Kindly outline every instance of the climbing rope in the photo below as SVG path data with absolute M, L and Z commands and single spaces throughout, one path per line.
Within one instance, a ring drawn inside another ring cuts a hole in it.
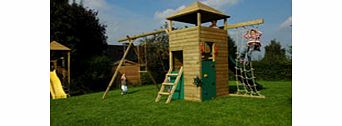
M 235 61 L 236 62 L 235 71 L 235 78 L 237 89 L 237 93 L 240 93 L 240 87 L 238 86 L 242 83 L 239 83 L 238 67 L 237 65 L 239 61 L 238 60 L 239 54 L 238 51 L 239 53 L 238 49 L 239 51 L 238 46 L 239 41 L 238 43 L 239 39 L 238 40 L 239 37 L 238 30 L 235 30 L 235 33 L 236 37 L 235 35 L 236 40 L 235 38 L 236 42 L 236 54 L 235 52 L 236 56 Z
M 240 53 L 240 48 L 241 48 L 240 44 L 242 40 L 241 36 L 240 33 L 241 35 L 241 30 L 236 29 L 236 56 L 235 60 L 236 64 L 235 69 L 235 76 L 237 89 L 237 93 L 240 94 L 244 94 L 242 93 L 246 94 L 248 92 L 246 86 L 243 75 L 243 71 L 241 67 L 241 65 L 239 65 L 240 61 L 241 54 Z M 240 86 L 242 86 L 242 90 L 241 88 Z
M 237 88 L 237 94 L 241 94 L 246 95 L 246 94 L 253 95 L 261 96 L 261 95 L 257 89 L 256 86 L 257 86 L 255 80 L 256 78 L 254 74 L 254 69 L 252 65 L 251 58 L 252 49 L 248 48 L 248 46 L 244 40 L 241 33 L 242 30 L 244 34 L 245 33 L 248 31 L 244 26 L 243 28 L 245 29 L 241 30 L 236 29 L 236 55 L 235 62 L 236 60 L 235 72 L 235 76 Z M 246 50 L 241 51 L 245 46 L 247 47 Z M 240 61 L 242 57 L 243 57 L 244 57 L 242 63 Z M 242 53 L 244 53 L 244 56 L 242 56 L 241 52 Z M 240 86 L 244 87 L 242 88 L 242 90 Z

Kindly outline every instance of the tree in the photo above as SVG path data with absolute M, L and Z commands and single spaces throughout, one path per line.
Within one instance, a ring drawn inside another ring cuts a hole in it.
M 280 42 L 277 42 L 276 39 L 272 39 L 274 40 L 271 40 L 270 44 L 266 46 L 265 47 L 265 53 L 264 58 L 260 61 L 268 64 L 278 64 L 287 63 L 289 61 L 286 56 L 286 50 L 281 46 Z
M 71 76 L 72 82 L 71 86 L 75 87 L 70 91 L 74 91 L 82 88 L 82 90 L 87 92 L 94 89 L 94 84 L 100 85 L 104 85 L 111 74 L 110 75 L 111 70 L 110 61 L 103 54 L 107 46 L 105 31 L 106 26 L 99 23 L 99 19 L 97 16 L 97 12 L 93 10 L 84 8 L 83 6 L 74 3 L 70 5 L 67 0 L 50 0 L 50 41 L 56 41 L 72 49 L 71 54 Z M 52 57 L 56 54 L 51 53 L 50 57 Z M 102 90 L 106 87 L 104 86 Z
M 50 17 L 50 41 L 54 40 L 59 42 L 73 49 L 73 56 L 77 55 L 83 57 L 89 57 L 89 56 L 101 54 L 104 49 L 105 49 L 107 45 L 106 41 L 107 37 L 105 35 L 105 28 L 106 26 L 99 23 L 99 19 L 96 17 L 98 13 L 93 10 L 89 10 L 79 5 L 75 4 L 69 5 L 67 0 L 51 0 Z
M 228 40 L 227 45 L 228 43 L 228 48 L 229 56 L 233 57 L 235 59 L 236 58 L 236 54 L 237 48 L 234 40 L 229 36 L 228 35 Z

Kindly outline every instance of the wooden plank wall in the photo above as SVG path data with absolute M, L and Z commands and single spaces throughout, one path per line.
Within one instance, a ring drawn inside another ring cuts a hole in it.
M 193 78 L 196 76 L 200 76 L 201 64 L 199 45 L 199 35 L 198 28 L 196 27 L 190 27 L 192 28 L 188 28 L 179 30 L 171 31 L 169 34 L 169 42 L 170 50 L 172 51 L 176 51 L 183 50 L 183 54 L 184 76 L 184 99 L 187 100 L 197 101 L 201 101 L 201 87 L 197 87 L 197 86 L 193 84 Z
M 202 26 L 201 28 L 200 37 L 200 42 L 214 42 L 218 48 L 218 55 L 216 58 L 216 96 L 218 96 L 227 95 L 228 93 L 228 84 L 227 86 L 228 80 L 228 57 L 227 38 L 227 31 L 222 29 L 213 28 L 205 27 Z
M 140 75 L 139 71 L 140 69 L 140 65 L 138 64 L 130 64 L 126 63 L 126 65 L 121 67 L 119 71 L 119 73 L 117 77 L 116 76 L 116 81 L 115 81 L 119 86 L 121 82 L 120 80 L 122 73 L 126 73 L 127 80 L 127 84 L 130 85 L 141 85 L 140 79 Z M 116 69 L 116 67 L 114 67 L 114 72 Z

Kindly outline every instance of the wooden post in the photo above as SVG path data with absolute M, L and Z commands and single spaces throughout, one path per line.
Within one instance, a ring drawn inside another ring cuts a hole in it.
M 129 44 L 120 62 L 119 61 L 119 65 L 118 65 L 114 74 L 112 77 L 110 82 L 108 86 L 107 87 L 107 88 L 103 96 L 103 100 L 105 98 L 109 91 L 111 86 L 112 86 L 113 83 L 119 71 L 119 70 L 121 67 L 125 59 L 125 58 L 127 55 L 130 49 L 133 42 L 127 35 L 129 42 Z
M 172 72 L 173 66 L 173 59 L 172 52 L 173 51 L 169 50 L 169 67 L 171 70 Z
M 136 51 L 138 60 L 139 66 L 141 64 L 140 59 L 141 61 L 140 56 L 140 45 L 138 45 L 137 48 L 137 53 Z
M 201 22 L 201 16 L 200 12 L 197 12 L 197 23 L 198 29 L 200 32 Z
M 227 18 L 225 18 L 224 21 L 224 29 L 227 29 L 227 24 L 228 26 L 227 22 Z
M 144 60 L 145 58 L 144 63 L 145 66 L 144 69 L 145 67 L 144 71 L 147 71 L 148 60 L 147 59 L 147 53 L 146 55 L 147 51 L 147 41 L 145 41 L 144 50 Z
M 70 86 L 71 78 L 70 80 L 71 76 L 70 78 L 70 60 L 71 54 L 70 56 L 70 51 L 66 54 L 68 55 L 68 59 L 67 64 L 68 66 L 67 70 L 68 68 L 68 84 L 70 88 Z
M 215 48 L 218 48 L 214 46 L 216 46 L 216 43 L 213 43 L 212 48 L 212 57 L 214 59 L 212 59 L 214 63 L 216 59 L 216 55 Z
M 141 68 L 141 64 L 140 59 L 141 61 L 140 56 L 140 45 L 138 45 L 137 48 L 137 53 L 136 51 L 138 60 L 139 67 L 139 72 L 140 70 Z M 141 80 L 141 76 L 140 72 L 139 73 L 139 82 L 142 86 Z
M 172 24 L 172 20 L 169 20 L 169 28 L 168 32 L 171 32 L 172 30 L 173 25 Z
M 201 13 L 199 12 L 197 12 L 197 19 L 198 35 L 198 41 L 199 43 L 197 44 L 200 44 L 201 42 L 200 36 L 201 28 Z M 200 69 L 198 77 L 201 79 L 202 77 L 202 57 L 200 53 L 199 58 L 199 61 L 198 61 Z M 202 101 L 202 89 L 200 85 L 199 88 L 198 86 L 196 90 L 195 88 L 197 94 L 195 95 L 199 94 L 199 100 Z M 199 45 L 198 46 L 198 50 L 199 49 Z M 204 42 L 203 44 L 205 44 Z M 201 52 L 197 52 L 199 53 Z

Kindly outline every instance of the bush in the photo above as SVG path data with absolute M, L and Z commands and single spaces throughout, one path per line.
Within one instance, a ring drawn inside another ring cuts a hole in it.
M 258 63 L 258 62 L 253 64 L 255 71 L 255 76 L 256 76 L 258 80 L 291 80 L 292 78 L 292 65 L 290 64 L 272 64 Z
M 255 76 L 257 79 L 258 80 L 266 80 L 270 81 L 279 80 L 291 80 L 292 78 L 292 64 L 269 64 L 258 62 L 253 62 L 253 67 L 255 70 Z M 235 71 L 229 71 L 229 80 L 235 80 Z
M 84 62 L 84 64 L 87 68 L 84 72 L 84 73 L 79 76 L 75 77 L 72 77 L 72 81 L 71 90 L 72 94 L 83 94 L 91 92 L 101 91 L 105 90 L 112 76 L 112 75 L 111 71 L 113 66 L 111 61 L 109 57 L 105 56 L 95 56 Z

